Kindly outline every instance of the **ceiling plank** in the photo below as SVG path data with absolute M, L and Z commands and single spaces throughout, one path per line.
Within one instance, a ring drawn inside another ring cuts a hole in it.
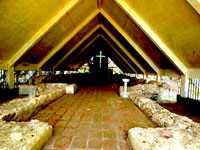
M 124 49 L 124 47 L 111 33 L 107 30 L 109 29 L 107 29 L 102 25 L 101 24 L 101 28 L 105 31 L 108 36 L 109 34 L 109 36 L 120 48 L 134 63 L 138 66 L 138 69 L 139 67 L 141 71 L 142 71 L 145 75 L 146 71 L 140 64 L 129 52 L 125 47 Z
M 65 15 L 67 11 L 71 9 L 74 5 L 76 5 L 77 2 L 81 0 L 71 0 L 71 2 L 66 5 L 68 6 L 66 6 L 57 13 L 58 14 L 54 16 L 56 17 L 54 17 L 48 22 L 27 42 L 14 54 L 8 62 L 7 65 L 9 67 L 13 66 L 24 54 L 40 40 L 54 25 L 59 22 L 60 19 Z
M 89 37 L 96 31 L 97 31 L 100 26 L 98 25 L 93 29 L 84 37 L 71 49 L 68 51 L 69 52 L 65 54 L 62 58 L 63 59 L 58 60 L 60 61 L 56 63 L 53 67 L 54 71 L 56 69 L 54 68 L 58 68 L 56 67 L 59 66 L 70 54 L 74 52 L 74 50 L 75 50 Z
M 94 42 L 97 38 L 102 37 L 107 44 L 112 48 L 113 48 L 113 49 L 115 53 L 116 56 L 116 54 L 121 58 L 122 58 L 124 62 L 128 65 L 130 69 L 128 69 L 131 73 L 132 72 L 137 73 L 137 72 L 132 66 L 119 52 L 102 34 L 98 34 L 100 35 L 97 35 L 84 47 L 74 56 L 73 57 L 70 61 L 71 62 L 72 62 L 81 54 Z M 112 52 L 110 51 L 110 53 L 114 53 Z M 70 66 L 69 64 L 68 68 Z M 74 51 L 76 50 L 75 48 Z M 78 48 L 77 46 L 76 48 Z M 124 64 L 123 62 L 122 64 Z M 125 68 L 127 69 L 127 67 Z M 54 69 L 56 69 L 55 67 Z
M 99 12 L 99 10 L 97 10 L 95 11 L 88 16 L 84 21 L 73 30 L 71 34 L 70 34 L 66 37 L 47 55 L 38 65 L 39 68 L 41 68 L 50 58 L 64 46 L 70 39 L 74 37 L 77 33 L 83 29 L 83 27 L 87 25 Z
M 121 57 L 126 64 L 136 73 L 138 72 L 134 69 L 136 68 L 133 68 L 131 64 L 125 59 L 127 58 L 124 58 L 114 46 L 102 35 L 101 36 L 110 46 L 117 54 L 117 55 Z
M 84 49 L 87 49 L 99 36 L 98 34 L 96 37 L 91 40 L 88 44 L 75 55 L 72 60 L 69 61 L 72 61 L 84 51 L 86 50 Z M 73 46 L 71 53 L 69 54 L 70 53 L 66 53 L 68 54 L 65 58 L 65 59 L 79 47 L 74 48 Z M 53 69 L 55 70 L 57 66 Z M 80 46 L 80 45 L 79 44 L 79 46 Z M 64 61 L 64 60 L 63 59 L 63 61 Z
M 22 64 L 18 64 L 17 67 L 16 65 L 14 69 L 17 70 L 23 71 L 28 70 L 33 70 L 31 71 L 38 70 L 38 66 L 35 64 L 26 64 L 20 63 Z
M 122 58 L 121 54 L 119 54 L 119 53 L 115 48 L 114 51 L 112 51 L 108 49 L 107 49 L 109 52 L 110 53 L 117 59 L 117 62 L 114 63 L 118 63 L 123 66 L 126 70 L 127 71 L 131 73 L 134 73 L 132 72 L 136 73 L 135 69 L 128 63 L 127 65 L 127 60 L 124 64 L 119 58 Z M 92 44 L 93 44 L 94 41 L 92 39 L 92 42 L 90 42 L 81 50 L 79 55 L 85 50 Z M 99 34 L 101 35 L 96 35 L 95 39 L 94 37 L 95 40 L 100 37 L 101 37 L 105 40 L 106 39 L 103 35 Z M 84 64 L 84 62 L 88 61 L 86 59 L 88 58 L 84 59 L 85 60 L 80 63 L 81 64 L 82 62 L 82 65 L 80 67 Z M 111 43 L 109 43 L 111 44 L 107 43 L 111 48 L 113 47 Z M 76 66 L 72 65 L 71 68 Z M 73 58 L 77 58 L 75 57 L 77 56 L 73 57 Z M 70 60 L 71 62 L 74 60 Z M 110 54 L 109 57 L 111 57 Z M 120 69 L 123 70 L 123 68 Z M 115 51 L 116 53 L 114 53 Z M 91 55 L 90 57 L 92 57 Z M 68 67 L 70 67 L 69 65 Z M 117 54 L 117 57 L 116 55 Z M 124 59 L 123 60 L 124 62 Z
M 0 70 L 7 70 L 8 69 L 7 64 L 9 62 L 2 60 L 0 60 Z
M 198 3 L 198 0 L 185 0 L 198 12 L 196 13 L 200 14 L 200 0 Z
M 131 45 L 132 45 L 135 50 L 143 57 L 154 70 L 157 74 L 158 72 L 159 74 L 160 70 L 150 57 L 146 55 L 146 53 L 140 48 L 136 42 L 131 39 L 129 35 L 124 32 L 123 33 L 123 29 L 108 15 L 102 8 L 100 11 L 103 16 L 108 20 L 109 20 L 109 21 L 118 31 L 130 44 Z
M 121 0 L 114 0 L 129 16 L 143 31 L 152 41 L 167 57 L 176 67 L 178 70 L 184 74 L 187 74 L 187 68 L 181 61 L 170 49 L 159 37 L 138 15 L 134 11 L 125 1 Z
M 200 79 L 200 68 L 194 68 L 196 69 L 190 68 L 192 69 L 188 69 L 188 77 L 191 78 L 196 79 Z

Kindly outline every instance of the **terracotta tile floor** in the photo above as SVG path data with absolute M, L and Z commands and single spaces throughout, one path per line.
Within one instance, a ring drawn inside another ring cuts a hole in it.
M 31 119 L 37 119 L 41 121 L 47 122 L 53 126 L 53 135 L 49 142 L 44 149 L 47 150 L 66 150 L 64 149 L 73 150 L 81 149 L 106 150 L 124 150 L 128 149 L 127 142 L 127 132 L 129 128 L 136 127 L 155 127 L 156 125 L 151 122 L 131 101 L 123 99 L 118 96 L 116 88 L 108 87 L 84 87 L 79 90 L 75 95 L 65 95 L 56 100 L 42 110 L 36 115 Z

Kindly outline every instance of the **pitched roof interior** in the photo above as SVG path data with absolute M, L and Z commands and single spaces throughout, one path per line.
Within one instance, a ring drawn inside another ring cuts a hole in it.
M 0 2 L 0 68 L 9 66 L 14 62 L 14 67 L 26 65 L 28 67 L 34 65 L 46 70 L 59 69 L 68 69 L 80 67 L 95 51 L 99 47 L 106 50 L 112 59 L 119 64 L 122 70 L 131 71 L 135 70 L 139 73 L 143 73 L 142 68 L 147 72 L 156 74 L 155 66 L 164 72 L 169 72 L 180 75 L 182 74 L 180 66 L 175 63 L 180 62 L 188 69 L 196 69 L 200 68 L 200 18 L 198 13 L 187 1 L 169 1 L 161 0 L 157 1 L 141 0 L 138 1 L 134 0 L 62 0 L 33 0 L 31 1 L 23 0 L 19 2 L 8 0 Z M 139 66 L 130 58 L 129 53 L 138 62 Z

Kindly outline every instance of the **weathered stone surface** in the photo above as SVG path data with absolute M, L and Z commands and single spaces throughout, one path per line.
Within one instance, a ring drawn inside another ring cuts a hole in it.
M 175 89 L 167 88 L 160 88 L 159 97 L 158 102 L 163 103 L 176 103 L 177 101 L 177 97 L 176 90 Z
M 47 142 L 51 136 L 52 134 L 52 127 L 46 123 L 40 122 L 36 120 L 32 120 L 31 122 L 10 122 L 0 121 L 0 149 L 3 150 L 38 150 L 42 148 Z
M 156 93 L 158 89 L 155 85 L 137 85 L 137 86 L 129 88 L 129 98 L 142 110 L 156 123 L 163 128 L 155 128 L 157 129 L 149 128 L 145 129 L 139 128 L 134 128 L 129 130 L 129 137 L 130 143 L 134 150 L 175 150 L 179 149 L 184 150 L 195 150 L 200 149 L 200 124 L 193 121 L 187 117 L 178 115 L 167 110 L 154 101 L 149 98 L 148 97 Z M 161 88 L 161 91 L 168 92 L 164 93 L 163 97 L 166 98 L 165 94 L 167 95 L 171 91 L 167 91 L 168 89 Z M 122 87 L 120 87 L 120 96 L 122 91 Z M 168 95 L 169 100 L 172 98 Z M 150 91 L 146 91 L 147 88 Z
M 78 90 L 78 86 L 75 84 L 68 84 L 70 85 L 66 85 L 65 90 L 66 88 L 66 94 L 76 94 L 74 93 Z
M 177 95 L 175 90 L 170 88 L 165 88 L 161 87 L 158 83 L 153 83 L 155 84 L 139 84 L 135 86 L 129 87 L 128 88 L 128 92 L 127 92 L 129 96 L 133 94 L 138 94 L 143 96 L 147 98 L 149 98 L 159 103 L 176 103 L 177 101 Z M 119 90 L 120 96 L 122 96 L 124 91 L 123 90 L 123 86 L 121 86 Z
M 31 98 L 31 99 L 28 97 L 17 99 L 13 99 L 11 102 L 0 105 L 0 120 L 13 121 L 25 121 L 27 120 L 40 110 L 44 106 L 48 104 L 52 101 L 66 93 L 66 92 L 65 88 L 66 84 L 58 84 L 54 83 L 56 84 L 47 84 L 37 85 L 38 89 L 39 87 L 40 92 L 38 97 Z
M 130 129 L 128 134 L 130 143 L 134 149 L 135 150 L 196 150 L 200 149 L 200 134 L 197 134 L 191 133 L 186 130 L 179 129 L 175 128 L 155 128 L 157 129 L 151 128 L 146 128 L 148 129 L 140 128 L 134 128 Z

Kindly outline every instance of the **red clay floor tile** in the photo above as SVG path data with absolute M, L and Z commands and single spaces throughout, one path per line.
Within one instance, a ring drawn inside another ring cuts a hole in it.
M 78 150 L 83 149 L 92 150 L 125 150 L 129 148 L 126 142 L 128 133 L 128 129 L 134 127 L 156 127 L 156 125 L 152 123 L 141 110 L 130 101 L 119 97 L 116 90 L 108 87 L 82 87 L 75 95 L 65 95 L 59 98 L 50 104 L 33 117 L 32 119 L 40 119 L 40 120 L 48 123 L 53 126 L 53 135 L 47 144 L 44 148 L 46 150 Z

